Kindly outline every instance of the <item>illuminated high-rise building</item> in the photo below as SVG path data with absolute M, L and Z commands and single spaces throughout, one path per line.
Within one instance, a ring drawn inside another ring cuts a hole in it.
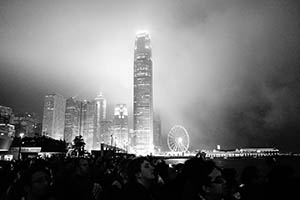
M 64 137 L 65 141 L 69 143 L 72 143 L 73 139 L 76 137 L 74 136 L 79 136 L 80 118 L 80 108 L 81 106 L 80 102 L 75 100 L 75 98 L 71 97 L 66 100 L 65 118 Z
M 20 133 L 24 133 L 24 136 L 27 137 L 32 137 L 36 136 L 40 134 L 38 129 L 38 125 L 40 122 L 40 121 L 35 113 L 31 113 L 25 112 L 26 113 L 21 113 L 15 114 L 14 118 L 15 132 L 16 135 L 20 135 Z
M 100 93 L 95 99 L 95 107 L 96 111 L 95 120 L 95 127 L 93 143 L 93 149 L 95 150 L 100 149 L 100 145 L 101 141 L 100 142 L 101 128 L 101 121 L 105 120 L 106 118 L 106 100 L 102 95 L 102 93 Z
M 125 104 L 117 104 L 115 107 L 114 113 L 113 126 L 113 133 L 114 141 L 116 146 L 125 150 L 127 150 L 128 142 L 128 130 L 129 132 L 128 125 L 128 111 Z
M 15 135 L 15 126 L 12 124 L 13 112 L 12 108 L 5 106 L 1 106 L 0 104 L 0 152 L 3 151 L 8 151 L 11 144 Z
M 96 111 L 96 107 L 94 102 L 87 101 L 83 101 L 81 104 L 81 114 L 80 131 L 80 135 L 82 135 L 85 143 L 85 148 L 86 150 L 91 151 L 93 148 L 93 143 L 95 128 L 95 121 Z
M 62 95 L 58 94 L 50 94 L 45 96 L 44 104 L 43 117 L 42 130 L 42 134 L 53 138 L 59 140 L 63 140 L 64 138 L 64 133 L 65 113 L 66 100 Z
M 112 126 L 113 122 L 110 120 L 102 120 L 101 123 L 100 141 L 100 143 L 106 144 L 108 145 L 112 145 L 112 147 L 114 143 L 113 138 L 113 130 Z
M 153 153 L 153 99 L 152 82 L 153 78 L 152 67 L 152 53 L 149 34 L 144 31 L 137 33 L 135 42 L 134 59 L 134 117 L 133 124 L 136 137 L 135 142 L 134 148 L 137 154 L 143 155 Z

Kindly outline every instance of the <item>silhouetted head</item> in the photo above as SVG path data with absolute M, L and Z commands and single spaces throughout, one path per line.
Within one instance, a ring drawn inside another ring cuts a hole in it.
M 89 163 L 87 159 L 85 158 L 78 158 L 75 162 L 76 173 L 80 175 L 87 175 L 89 172 Z
M 137 157 L 130 161 L 128 165 L 128 171 L 127 169 L 129 181 L 134 182 L 138 182 L 142 183 L 152 181 L 155 179 L 154 168 L 151 164 L 146 157 Z
M 195 189 L 196 187 L 197 189 L 199 194 L 208 199 L 210 199 L 219 198 L 222 194 L 222 185 L 224 182 L 221 175 L 221 169 L 215 165 L 215 163 L 211 160 L 206 160 L 200 157 L 195 157 L 190 159 L 185 162 L 182 171 L 182 175 L 185 180 L 193 184 Z
M 38 166 L 34 166 L 27 170 L 21 177 L 21 183 L 23 184 L 24 190 L 28 199 L 29 197 L 35 199 L 42 199 L 50 194 L 51 190 L 52 181 L 50 172 L 47 168 Z

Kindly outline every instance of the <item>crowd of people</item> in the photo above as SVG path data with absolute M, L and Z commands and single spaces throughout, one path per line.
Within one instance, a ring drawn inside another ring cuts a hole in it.
M 183 163 L 170 165 L 163 159 L 150 156 L 142 157 L 124 154 L 117 155 L 82 157 L 67 157 L 55 156 L 48 158 L 29 158 L 24 160 L 8 161 L 1 161 L 0 170 L 0 200 L 116 200 L 120 199 L 141 200 L 161 200 L 165 199 L 176 200 L 233 200 L 240 199 L 245 200 L 282 199 L 298 199 L 299 178 L 295 175 L 294 171 L 291 167 L 278 164 L 274 164 L 267 174 L 262 174 L 257 166 L 246 166 L 239 177 L 235 168 L 219 168 L 212 159 L 207 159 L 201 155 L 196 156 L 187 160 Z

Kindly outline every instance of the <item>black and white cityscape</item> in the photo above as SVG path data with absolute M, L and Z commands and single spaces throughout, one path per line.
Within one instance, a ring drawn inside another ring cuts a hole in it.
M 0 200 L 115 200 L 124 199 L 163 200 L 167 199 L 180 200 L 258 200 L 293 199 L 297 196 L 300 183 L 300 24 L 300 2 L 291 0 L 90 0 L 0 0 Z
M 17 137 L 23 137 L 46 136 L 58 140 L 62 140 L 71 145 L 76 136 L 81 136 L 85 143 L 85 148 L 89 153 L 93 150 L 101 150 L 101 145 L 107 145 L 121 149 L 127 152 L 134 153 L 141 155 L 147 155 L 152 154 L 156 151 L 161 152 L 161 123 L 159 118 L 154 119 L 153 102 L 153 98 L 152 57 L 151 42 L 149 33 L 145 31 L 139 31 L 136 35 L 134 46 L 134 73 L 132 77 L 134 77 L 133 92 L 133 129 L 129 128 L 128 111 L 128 106 L 124 103 L 116 104 L 113 109 L 113 114 L 112 118 L 108 118 L 107 113 L 107 101 L 101 92 L 94 99 L 81 101 L 72 96 L 68 98 L 58 93 L 48 94 L 44 97 L 43 115 L 41 121 L 37 118 L 36 114 L 25 113 L 15 115 L 12 107 L 0 106 L 1 112 L 1 135 L 3 139 L 3 147 L 8 148 L 10 138 Z
M 257 148 L 276 148 L 289 152 L 299 152 L 299 60 L 297 56 L 299 49 L 299 19 L 298 4 L 293 1 L 256 2 L 236 1 L 221 2 L 215 1 L 188 1 L 188 3 L 167 0 L 162 2 L 130 1 L 126 4 L 118 1 L 69 2 L 65 1 L 52 3 L 31 1 L 24 3 L 17 1 L 1 2 L 0 68 L 1 112 L 1 134 L 16 137 L 46 136 L 71 143 L 76 136 L 82 136 L 88 151 L 101 149 L 101 144 L 106 144 L 143 155 L 156 152 L 170 151 L 181 151 L 212 150 L 218 147 L 222 149 Z

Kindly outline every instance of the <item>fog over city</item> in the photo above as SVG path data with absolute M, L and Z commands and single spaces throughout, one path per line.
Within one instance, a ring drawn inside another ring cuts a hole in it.
M 246 147 L 276 147 L 283 150 L 300 151 L 300 58 L 300 2 L 292 0 L 184 0 L 106 0 L 89 1 L 63 0 L 40 1 L 36 0 L 1 0 L 0 8 L 0 105 L 12 107 L 15 112 L 35 112 L 42 116 L 43 111 L 44 95 L 51 93 L 59 93 L 67 98 L 75 96 L 80 100 L 93 99 L 101 92 L 107 100 L 110 116 L 116 103 L 127 103 L 132 120 L 133 90 L 133 62 L 135 35 L 138 30 L 147 30 L 151 38 L 153 69 L 153 97 L 155 113 L 160 115 L 162 126 L 162 133 L 165 138 L 172 126 L 178 124 L 186 128 L 190 137 L 191 149 L 214 149 L 218 143 L 224 149 Z

